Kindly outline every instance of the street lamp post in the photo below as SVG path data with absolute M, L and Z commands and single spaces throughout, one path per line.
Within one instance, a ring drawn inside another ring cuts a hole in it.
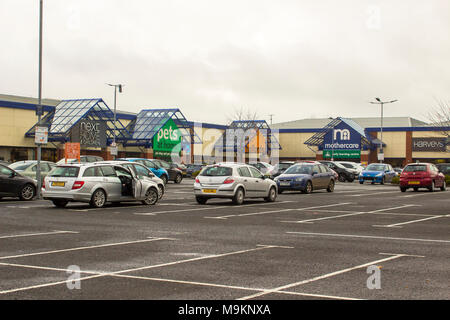
M 384 154 L 383 147 L 383 105 L 386 104 L 393 103 L 399 100 L 383 101 L 382 102 L 380 98 L 376 98 L 374 99 L 378 102 L 369 102 L 372 104 L 377 104 L 381 105 L 381 110 L 380 129 L 380 154 Z M 383 160 L 380 160 L 380 163 L 383 163 Z
M 43 113 L 42 100 L 42 44 L 43 22 L 43 0 L 39 0 L 39 56 L 38 60 L 39 65 L 38 76 L 38 103 L 36 107 L 36 114 L 38 117 L 38 122 L 37 127 L 40 127 L 41 123 L 41 117 Z M 40 200 L 41 194 L 41 165 L 40 167 L 41 161 L 41 156 L 42 158 L 41 152 L 42 150 L 40 142 L 37 145 L 37 160 L 36 177 L 37 183 L 36 198 Z
M 116 120 L 117 118 L 116 111 L 117 91 L 118 88 L 120 94 L 121 92 L 122 94 L 122 87 L 125 85 L 119 84 L 106 84 L 114 87 L 114 120 L 113 139 L 113 146 L 116 147 Z

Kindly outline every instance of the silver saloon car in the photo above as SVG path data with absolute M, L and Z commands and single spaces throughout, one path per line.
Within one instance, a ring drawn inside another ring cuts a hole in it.
M 233 203 L 239 205 L 243 203 L 245 198 L 262 198 L 269 202 L 275 202 L 277 195 L 277 186 L 275 182 L 267 178 L 258 170 L 252 166 L 242 163 L 222 163 L 215 165 L 211 165 L 204 167 L 197 177 L 194 184 L 194 192 L 196 199 L 199 204 L 205 204 L 209 198 L 225 198 L 232 199 Z
M 145 204 L 150 205 L 154 204 L 159 200 L 157 184 L 149 179 L 141 179 L 128 169 L 122 166 L 114 164 L 90 163 L 84 164 L 71 164 L 56 166 L 47 176 L 44 181 L 42 191 L 43 199 L 50 200 L 58 207 L 65 207 L 68 202 L 84 202 L 88 203 L 93 207 L 100 208 L 104 206 L 106 202 L 120 203 L 118 202 L 140 201 Z

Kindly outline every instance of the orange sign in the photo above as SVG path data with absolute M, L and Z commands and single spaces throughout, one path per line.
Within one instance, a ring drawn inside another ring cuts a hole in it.
M 256 134 L 251 140 L 246 147 L 246 152 L 255 151 L 258 153 L 263 152 L 265 151 L 266 147 L 266 140 L 263 134 L 258 130 Z
M 67 164 L 67 159 L 78 159 L 78 162 L 80 162 L 80 143 L 66 143 L 65 146 L 65 161 Z

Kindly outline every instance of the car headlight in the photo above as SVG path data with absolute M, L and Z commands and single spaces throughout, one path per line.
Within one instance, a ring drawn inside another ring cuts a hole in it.
M 275 177 L 274 180 L 274 182 L 278 182 L 279 178 L 278 180 L 278 177 Z
M 295 181 L 297 182 L 301 182 L 305 179 L 303 178 L 296 178 Z

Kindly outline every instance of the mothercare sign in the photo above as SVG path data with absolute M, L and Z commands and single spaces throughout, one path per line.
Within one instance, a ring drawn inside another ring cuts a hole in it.
M 180 131 L 172 119 L 169 119 L 163 127 L 156 134 L 153 139 L 153 147 L 154 155 L 163 156 L 170 156 L 173 154 L 179 154 L 181 150 L 181 143 L 182 139 Z

